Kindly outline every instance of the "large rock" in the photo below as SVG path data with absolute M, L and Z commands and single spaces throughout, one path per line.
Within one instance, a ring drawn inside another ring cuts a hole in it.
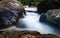
M 44 14 L 48 17 L 46 18 L 48 23 L 51 24 L 58 25 L 56 26 L 60 27 L 60 9 L 52 9 L 54 10 L 50 10 L 46 11 L 49 13 Z
M 60 27 L 60 9 L 51 9 L 53 10 L 48 10 L 47 13 L 41 15 L 39 20 L 45 22 L 49 23 L 47 24 L 58 25 L 56 26 Z
M 1 26 L 5 25 L 8 26 L 13 24 L 17 24 L 19 21 L 19 19 L 25 17 L 22 15 L 26 14 L 25 11 L 25 10 L 22 4 L 16 0 L 4 0 L 0 1 L 0 26 L 3 25 Z
M 59 4 L 60 6 L 60 2 L 59 1 L 51 0 L 47 0 L 43 1 L 38 4 L 37 5 L 37 11 L 39 14 L 43 13 L 47 13 L 45 12 L 51 9 L 59 9 L 60 8 Z
M 19 30 L 15 28 L 16 29 L 11 30 L 13 29 L 10 29 L 0 30 L 0 38 L 60 38 L 58 36 L 51 34 L 41 34 L 41 33 L 36 31 L 28 30 L 19 29 Z

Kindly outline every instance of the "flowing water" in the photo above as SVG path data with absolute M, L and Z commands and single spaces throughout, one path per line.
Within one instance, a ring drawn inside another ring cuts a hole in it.
M 20 21 L 18 25 L 16 26 L 18 27 L 14 26 L 10 27 L 13 28 L 17 28 L 17 27 L 20 28 L 25 29 L 29 29 L 38 31 L 43 34 L 53 34 L 60 35 L 60 28 L 56 27 L 53 26 L 55 25 L 52 26 L 45 23 L 39 22 L 40 15 L 36 13 L 32 12 L 25 12 L 28 14 L 25 16 L 26 17 L 19 20 Z

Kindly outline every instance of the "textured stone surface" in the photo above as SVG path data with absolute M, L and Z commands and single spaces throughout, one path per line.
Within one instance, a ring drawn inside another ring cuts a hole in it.
M 52 19 L 53 20 L 57 18 L 60 18 L 60 9 L 54 9 L 52 10 L 48 10 L 46 14 L 47 15 L 47 19 L 50 20 Z
M 14 30 L 16 29 L 12 30 L 11 29 L 9 30 L 1 30 L 0 33 L 0 38 L 60 38 L 58 36 L 50 34 L 41 34 L 40 32 L 29 30 L 21 30 L 23 29 L 19 30 Z
M 48 10 L 47 13 L 41 15 L 40 20 L 41 22 L 41 19 L 44 23 L 44 21 L 50 24 L 59 25 L 60 25 L 59 22 L 60 24 L 60 9 L 50 9 L 52 10 Z M 44 19 L 43 20 L 43 18 L 44 18 Z
M 23 18 L 25 16 L 23 16 L 25 12 L 25 10 L 22 4 L 16 0 L 3 0 L 1 1 L 0 2 L 0 18 L 1 16 L 0 21 L 0 25 L 5 24 L 3 25 L 8 25 L 17 24 L 19 22 L 19 18 Z M 1 18 L 3 21 L 1 23 Z

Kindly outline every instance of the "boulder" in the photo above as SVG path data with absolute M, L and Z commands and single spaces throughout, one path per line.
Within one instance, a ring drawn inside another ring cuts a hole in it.
M 37 31 L 31 30 L 19 29 L 19 30 L 16 28 L 12 30 L 11 27 L 10 29 L 0 30 L 0 38 L 60 38 L 58 36 L 51 34 L 41 34 L 41 33 Z
M 23 18 L 26 13 L 25 14 L 25 10 L 22 4 L 16 0 L 3 0 L 1 1 L 0 2 L 0 18 L 1 16 L 0 21 L 0 25 L 8 26 L 11 25 L 16 25 L 19 21 L 20 18 Z M 2 21 L 2 22 L 1 23 L 1 21 Z
M 58 25 L 56 26 L 60 27 L 60 9 L 51 9 L 53 10 L 48 10 L 47 13 L 41 14 L 40 19 L 39 17 L 40 22 L 47 22 L 49 24 L 54 25 Z
M 51 0 L 47 0 L 43 1 L 38 4 L 37 5 L 37 11 L 39 14 L 44 13 L 45 13 L 49 10 L 54 9 L 60 9 L 60 8 L 59 4 L 60 5 L 59 1 Z

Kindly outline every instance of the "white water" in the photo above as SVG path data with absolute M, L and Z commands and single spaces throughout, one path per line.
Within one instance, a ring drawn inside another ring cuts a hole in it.
M 49 34 L 47 33 L 51 34 L 55 34 L 54 28 L 53 28 L 47 24 L 39 22 L 40 15 L 36 13 L 28 12 L 27 11 L 27 16 L 24 16 L 26 17 L 22 19 L 22 24 L 24 24 L 25 28 L 23 29 L 30 29 L 38 31 L 43 34 Z
M 47 24 L 41 22 L 39 22 L 40 15 L 36 13 L 33 13 L 33 12 L 26 12 L 27 13 L 27 16 L 25 16 L 25 18 L 22 19 L 20 19 L 20 22 L 18 27 L 22 27 L 23 26 L 23 28 L 22 29 L 30 29 L 30 30 L 36 30 L 36 31 L 39 31 L 40 33 L 42 33 L 42 34 L 59 34 L 60 35 L 59 33 L 60 33 L 60 31 L 57 32 L 57 29 L 52 27 L 53 27 Z M 14 26 L 12 28 L 17 28 Z M 23 25 L 21 26 L 21 25 Z

